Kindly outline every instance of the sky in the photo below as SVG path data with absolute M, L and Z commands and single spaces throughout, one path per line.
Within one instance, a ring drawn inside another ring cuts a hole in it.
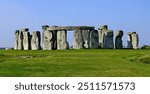
M 0 3 L 0 47 L 13 47 L 14 45 L 14 34 L 15 30 L 22 28 L 29 28 L 31 33 L 33 31 L 38 31 L 42 32 L 42 28 L 41 30 L 42 25 L 47 25 L 70 26 L 74 25 L 77 26 L 81 25 L 88 26 L 95 26 L 97 30 L 97 28 L 102 25 L 108 25 L 109 29 L 113 30 L 114 32 L 118 30 L 123 30 L 124 32 L 123 41 L 123 45 L 126 46 L 127 44 L 127 32 L 132 32 L 136 31 L 139 35 L 140 42 L 140 46 L 145 45 L 150 45 L 150 0 L 1 0 Z M 72 33 L 68 33 L 68 40 L 71 44 L 73 38 L 72 37 Z

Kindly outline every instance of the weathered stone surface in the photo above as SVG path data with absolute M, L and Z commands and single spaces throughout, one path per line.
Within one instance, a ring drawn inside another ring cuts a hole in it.
M 102 26 L 101 25 L 98 29 L 99 39 L 99 48 L 104 48 L 104 40 L 105 34 L 108 30 L 108 26 L 106 25 Z
M 28 32 L 30 30 L 27 28 L 23 28 L 18 31 L 24 32 Z
M 74 32 L 73 46 L 73 49 L 83 49 L 84 47 L 84 43 L 82 35 L 82 30 L 77 30 L 75 31 Z
M 53 32 L 51 31 L 44 31 L 43 34 L 43 50 L 52 50 L 53 48 Z
M 105 34 L 104 41 L 104 48 L 110 48 L 108 49 L 114 48 L 113 38 L 113 34 L 114 35 L 112 30 L 108 30 Z
M 100 30 L 108 30 L 108 26 L 106 25 L 102 25 L 104 26 L 101 26 L 97 29 Z
M 40 43 L 41 39 L 41 35 L 39 31 L 36 31 L 32 32 L 31 45 L 31 50 L 40 50 L 41 48 Z
M 138 49 L 139 42 L 139 38 L 137 33 L 135 32 L 133 32 L 132 35 L 132 43 L 133 49 Z
M 132 32 L 128 32 L 127 35 L 127 48 L 133 48 L 132 43 Z
M 14 49 L 17 50 L 29 50 L 31 47 L 30 43 L 31 45 L 30 40 L 30 33 L 28 31 L 30 30 L 27 28 L 22 28 L 24 29 L 16 30 L 15 35 L 15 40 Z
M 18 44 L 19 34 L 19 30 L 16 30 L 15 33 L 15 39 L 14 46 L 14 50 L 18 50 Z
M 96 28 L 93 26 L 50 26 L 52 27 L 48 27 L 47 30 L 54 30 L 58 31 L 67 30 L 69 31 L 74 30 L 94 30 Z
M 23 49 L 26 50 L 30 50 L 31 46 L 30 45 L 30 33 L 28 31 L 24 31 L 23 34 Z
M 43 25 L 45 26 L 42 26 L 43 31 L 46 31 L 49 26 L 47 25 Z
M 127 39 L 128 46 L 127 47 L 129 48 L 138 49 L 139 42 L 139 38 L 137 33 L 135 32 L 128 32 L 128 41 Z
M 90 48 L 98 48 L 99 44 L 99 42 L 98 31 L 96 30 L 92 30 L 90 33 Z
M 90 39 L 90 30 L 82 30 L 82 37 L 83 41 L 84 45 L 83 43 L 84 47 L 82 48 L 88 48 L 86 49 L 90 48 L 90 43 L 89 45 L 90 41 L 89 43 Z
M 67 31 L 65 30 L 63 31 L 58 31 L 57 34 L 57 49 L 59 50 L 63 50 L 67 49 L 67 45 L 68 47 L 67 42 Z
M 19 31 L 18 42 L 18 50 L 23 50 L 23 32 Z
M 123 36 L 123 32 L 124 31 L 120 30 L 116 32 L 115 35 L 115 43 L 114 41 L 115 47 L 113 48 L 117 49 L 119 49 L 123 48 L 122 38 Z

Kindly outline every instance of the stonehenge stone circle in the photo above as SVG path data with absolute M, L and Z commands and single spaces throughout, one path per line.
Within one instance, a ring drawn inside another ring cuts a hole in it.
M 135 32 L 128 32 L 128 34 L 127 32 L 128 36 L 127 45 L 128 43 L 127 47 L 129 48 L 138 49 L 139 42 L 139 38 L 137 33 Z
M 41 35 L 39 31 L 36 31 L 32 32 L 31 45 L 31 50 L 40 50 L 41 48 L 40 43 L 41 39 Z
M 123 31 L 122 30 L 118 30 L 120 31 L 115 32 L 115 39 L 114 44 L 115 48 L 114 46 L 115 49 L 119 49 L 123 48 L 122 39 L 123 35 Z
M 39 31 L 33 31 L 31 36 L 28 28 L 26 28 L 20 29 L 15 31 L 15 35 L 14 48 L 16 50 L 53 50 L 57 49 L 58 50 L 62 50 L 69 49 L 69 44 L 67 40 L 67 32 L 71 31 L 75 31 L 73 33 L 73 44 L 72 48 L 75 49 L 83 49 L 98 48 L 102 48 L 111 49 L 116 48 L 114 49 L 119 49 L 123 48 L 122 39 L 123 35 L 124 35 L 122 30 L 120 30 L 114 33 L 113 30 L 108 30 L 108 26 L 106 25 L 100 26 L 97 31 L 94 26 L 51 26 L 46 25 L 42 26 L 42 30 L 43 28 L 42 38 L 41 37 L 41 35 Z M 135 32 L 129 32 L 128 35 L 128 41 L 127 39 L 128 44 L 128 48 L 138 49 L 139 38 L 137 33 Z M 41 39 L 42 39 L 42 47 L 41 44 Z

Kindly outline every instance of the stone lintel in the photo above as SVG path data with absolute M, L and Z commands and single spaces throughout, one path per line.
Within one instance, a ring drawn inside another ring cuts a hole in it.
M 129 35 L 136 34 L 136 32 L 128 32 L 127 34 Z
M 23 28 L 18 31 L 26 32 L 30 30 L 27 28 Z
M 65 30 L 69 31 L 76 30 L 95 30 L 95 27 L 93 26 L 53 26 L 51 27 L 47 27 L 47 30 L 51 30 L 54 31 L 52 30 L 56 31 L 54 30 L 58 31 Z

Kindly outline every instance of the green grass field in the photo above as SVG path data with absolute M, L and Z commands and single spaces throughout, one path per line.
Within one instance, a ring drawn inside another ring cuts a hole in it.
M 83 50 L 61 50 L 45 51 L 39 50 L 41 51 L 18 51 L 10 50 L 6 51 L 4 50 L 0 50 L 0 76 L 11 77 L 63 77 L 117 77 L 142 77 L 150 77 L 150 50 L 128 50 L 124 49 L 124 50 L 95 49 L 91 49 L 85 50 L 87 49 Z

